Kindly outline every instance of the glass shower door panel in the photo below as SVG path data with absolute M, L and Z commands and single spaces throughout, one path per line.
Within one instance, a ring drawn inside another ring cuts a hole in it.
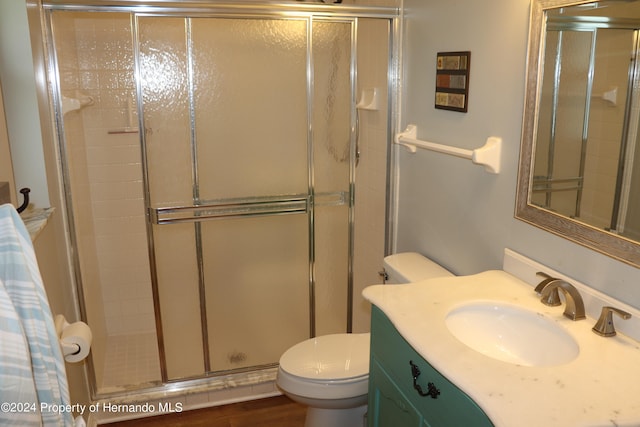
M 308 186 L 307 151 L 307 20 L 198 18 L 192 20 L 194 94 L 199 192 L 201 200 L 231 199 L 307 193 Z
M 209 349 L 212 371 L 216 372 L 277 363 L 282 353 L 294 344 L 309 337 L 309 292 L 308 217 L 304 214 L 296 214 L 211 221 L 202 223 L 204 265 Z
M 588 99 L 589 58 L 591 57 L 592 39 L 592 32 L 564 31 L 563 36 L 561 55 L 561 73 L 559 79 L 559 99 L 566 102 L 558 102 L 556 117 L 555 140 L 555 148 L 553 154 L 553 178 L 569 178 L 581 176 L 581 156 L 574 155 L 583 149 L 584 124 L 586 119 L 585 115 Z M 553 193 L 550 208 L 557 212 L 571 216 L 576 216 L 578 191 L 562 191 Z
M 142 96 L 144 133 L 150 207 L 155 208 L 170 206 L 193 206 L 194 188 L 194 174 L 191 131 L 191 106 L 189 80 L 189 60 L 187 22 L 184 18 L 160 17 L 138 17 L 137 28 L 139 55 L 139 85 Z M 153 225 L 154 254 L 156 259 L 158 310 L 162 324 L 162 340 L 168 380 L 198 376 L 205 372 L 200 312 L 198 256 L 196 243 L 197 225 L 188 224 Z
M 350 166 L 352 158 L 352 120 L 353 102 L 351 72 L 351 23 L 314 22 L 312 35 L 313 39 L 312 49 L 313 55 L 314 89 L 313 98 L 313 132 L 314 186 L 317 194 L 349 190 L 350 178 Z
M 349 211 L 348 206 L 323 206 L 315 208 L 315 219 L 314 223 L 315 231 L 315 302 L 316 336 L 346 332 L 348 310 L 347 305 L 349 269 Z
M 550 174 L 549 169 L 552 159 L 549 155 L 552 141 L 554 117 L 555 112 L 553 107 L 555 90 L 555 80 L 549 76 L 554 76 L 558 54 L 560 31 L 547 31 L 543 65 L 543 76 L 547 76 L 543 81 L 542 87 L 540 93 L 540 111 L 538 117 L 536 143 L 536 151 L 533 175 L 542 179 L 548 178 Z M 546 205 L 547 193 L 543 192 L 532 192 L 531 198 L 531 202 L 542 207 Z
M 188 63 L 185 24 L 184 18 L 151 17 L 140 17 L 138 21 L 140 84 L 142 95 L 146 150 L 148 169 L 148 179 L 150 203 L 151 207 L 192 205 L 193 179 L 188 71 Z
M 199 278 L 194 225 L 188 224 L 154 225 L 154 238 L 158 296 L 162 325 L 162 338 L 167 371 L 167 376 L 170 380 L 198 376 L 204 373 L 203 345 L 200 312 Z
M 352 120 L 353 102 L 351 73 L 352 65 L 351 47 L 352 23 L 314 21 L 312 35 L 314 83 L 313 104 L 313 144 L 315 204 L 314 219 L 315 247 L 315 311 L 317 335 L 345 332 L 346 328 L 349 273 L 349 232 L 350 177 L 353 154 Z
M 555 111 L 547 111 L 548 116 L 539 123 L 538 134 L 543 138 L 537 148 L 536 163 L 534 167 L 534 175 L 554 180 L 569 179 L 580 177 L 582 157 L 574 154 L 582 151 L 589 80 L 590 61 L 592 45 L 592 31 L 563 31 L 553 35 L 554 44 L 547 43 L 546 61 L 545 74 L 542 91 L 542 97 L 552 97 L 557 95 L 559 101 L 555 106 Z M 564 215 L 575 217 L 578 197 L 578 190 L 568 191 L 539 192 L 531 201 L 545 206 Z M 556 70 L 559 58 L 563 67 Z
M 151 292 L 151 276 L 146 229 L 142 161 L 138 134 L 117 131 L 128 125 L 129 111 L 127 107 L 135 103 L 135 92 L 131 19 L 129 13 L 51 11 L 51 19 L 54 47 L 49 53 L 55 55 L 62 106 L 60 113 L 64 134 L 61 140 L 61 161 L 65 166 L 65 195 L 72 208 L 69 217 L 73 222 L 70 228 L 76 245 L 73 252 L 77 258 L 85 317 L 93 332 L 92 357 L 95 391 L 100 393 L 124 387 L 132 388 L 160 380 L 160 372 L 157 368 L 158 350 L 155 344 L 155 322 Z M 68 103 L 64 100 L 89 102 Z
M 621 166 L 625 171 L 629 165 L 619 164 L 617 160 L 625 158 L 622 141 L 630 136 L 632 128 L 628 128 L 625 135 L 625 121 L 628 107 L 623 109 L 630 89 L 629 82 L 629 63 L 635 42 L 634 30 L 614 29 L 598 29 L 594 59 L 593 90 L 590 105 L 588 139 L 584 171 L 584 184 L 580 214 L 582 219 L 599 228 L 616 227 L 611 218 L 617 210 L 614 206 L 616 202 L 618 171 Z M 615 102 L 608 101 L 603 97 L 607 92 L 611 94 L 612 87 L 617 89 Z

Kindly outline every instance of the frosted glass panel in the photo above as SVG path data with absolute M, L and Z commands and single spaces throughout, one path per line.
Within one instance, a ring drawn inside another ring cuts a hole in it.
M 592 33 L 587 31 L 564 31 L 550 36 L 546 54 L 545 76 L 554 76 L 556 72 L 555 67 L 557 55 L 561 56 L 562 67 L 558 71 L 557 85 L 552 77 L 543 80 L 542 96 L 546 98 L 553 97 L 556 90 L 559 98 L 555 111 L 541 112 L 538 132 L 541 142 L 537 147 L 536 161 L 533 168 L 536 176 L 558 179 L 577 177 L 581 175 L 581 156 L 576 156 L 582 149 L 587 98 L 589 67 L 592 43 Z M 555 191 L 549 196 L 544 192 L 538 193 L 532 198 L 532 202 L 550 208 L 559 213 L 569 216 L 576 216 L 578 191 Z
M 304 193 L 308 187 L 307 157 L 306 56 L 307 20 L 275 20 L 219 19 L 192 19 L 192 29 L 194 60 L 194 86 L 196 121 L 196 134 L 200 191 L 200 198 L 204 200 L 257 196 Z
M 154 226 L 155 249 L 158 297 L 160 305 L 168 378 L 175 379 L 204 374 L 200 312 L 199 279 L 194 228 L 194 224 L 167 225 Z
M 316 335 L 346 332 L 347 316 L 349 241 L 348 206 L 334 206 L 332 207 L 320 207 L 315 209 L 315 239 L 316 277 L 315 290 Z
M 580 157 L 573 154 L 581 150 L 583 136 L 583 125 L 585 121 L 585 109 L 588 101 L 587 97 L 589 61 L 592 43 L 592 32 L 579 32 L 567 31 L 563 34 L 562 49 L 561 70 L 559 85 L 559 99 L 564 102 L 558 102 L 556 117 L 557 122 L 556 131 L 553 175 L 557 177 L 576 176 L 580 173 Z
M 65 187 L 71 203 L 75 249 L 86 320 L 94 332 L 91 355 L 97 393 L 102 393 L 160 380 L 149 258 L 146 225 L 142 159 L 138 134 L 112 132 L 128 125 L 130 106 L 135 104 L 134 54 L 130 14 L 124 13 L 93 13 L 56 11 L 51 14 L 55 48 L 48 53 L 54 54 L 58 64 L 60 94 L 68 100 L 88 101 L 81 104 L 68 103 L 60 116 L 64 122 L 64 137 L 60 142 L 64 147 L 61 159 L 67 172 Z M 149 343 L 141 352 L 139 342 Z M 128 362 L 123 366 L 125 353 Z
M 141 18 L 139 22 L 140 70 L 146 140 L 149 172 L 150 203 L 154 207 L 191 204 L 193 190 L 191 144 L 187 68 L 185 20 L 178 18 Z
M 613 227 L 619 233 L 623 232 L 612 219 L 615 210 L 619 164 L 617 160 L 622 152 L 622 141 L 632 136 L 631 126 L 627 135 L 623 134 L 625 116 L 629 113 L 627 108 L 623 108 L 629 88 L 629 53 L 634 41 L 636 30 L 599 29 L 597 33 L 594 68 L 593 95 L 590 105 L 588 139 L 584 169 L 584 184 L 580 208 L 580 218 L 586 222 L 599 228 Z M 617 99 L 615 105 L 601 98 L 602 94 L 617 87 Z M 628 165 L 619 165 L 626 171 L 636 169 Z M 630 194 L 638 191 L 631 187 Z M 637 114 L 637 110 L 630 115 Z M 625 233 L 625 237 L 630 237 Z
M 351 122 L 353 103 L 351 87 L 351 23 L 337 22 L 313 22 L 313 33 L 314 77 L 313 118 L 314 188 L 320 201 L 323 193 L 342 192 L 346 195 L 349 191 L 352 148 Z M 347 196 L 345 205 L 328 207 L 316 205 L 314 222 L 315 244 L 315 279 L 316 335 L 345 332 L 348 314 L 347 305 L 349 270 L 349 213 Z
M 308 312 L 309 290 L 308 220 L 307 215 L 301 214 L 207 222 L 202 223 L 204 266 L 206 289 L 208 332 L 212 371 L 227 370 L 259 365 L 277 363 L 282 353 L 294 344 L 308 338 L 309 334 Z
M 537 152 L 536 159 L 534 166 L 534 176 L 546 176 L 550 173 L 548 171 L 550 158 L 549 153 L 551 143 L 553 118 L 554 111 L 552 107 L 554 103 L 555 83 L 553 78 L 548 78 L 544 80 L 540 95 L 541 99 L 540 106 L 540 110 L 537 127 L 537 137 L 536 148 Z M 557 59 L 558 47 L 560 32 L 556 31 L 548 31 L 546 37 L 546 43 L 544 61 L 544 76 L 554 76 Z M 544 205 L 545 193 L 534 195 L 532 202 Z
M 313 136 L 314 158 L 314 181 L 316 193 L 349 190 L 349 168 L 351 157 L 351 129 L 352 105 L 351 76 L 351 23 L 318 23 L 314 22 L 313 27 L 314 83 Z

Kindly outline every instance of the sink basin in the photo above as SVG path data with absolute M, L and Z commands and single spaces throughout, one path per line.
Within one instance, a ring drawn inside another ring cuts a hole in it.
M 474 302 L 453 309 L 446 317 L 446 324 L 450 332 L 460 341 L 480 353 L 498 360 L 524 366 L 550 366 L 568 363 L 579 354 L 579 346 L 570 334 L 544 315 L 512 305 L 493 302 Z

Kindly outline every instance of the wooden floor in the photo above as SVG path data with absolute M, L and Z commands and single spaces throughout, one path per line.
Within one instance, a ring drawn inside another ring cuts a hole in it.
M 209 408 L 200 409 L 165 415 L 156 416 L 133 420 L 101 425 L 105 427 L 219 427 L 304 427 L 305 411 L 305 406 L 292 401 L 285 396 L 269 398 Z

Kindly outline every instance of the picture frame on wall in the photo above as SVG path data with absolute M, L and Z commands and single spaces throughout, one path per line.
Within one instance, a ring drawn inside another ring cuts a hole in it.
M 461 51 L 457 52 L 437 52 L 436 80 L 435 101 L 435 108 L 440 109 L 462 112 L 467 112 L 468 103 L 469 85 L 470 59 L 471 51 Z

